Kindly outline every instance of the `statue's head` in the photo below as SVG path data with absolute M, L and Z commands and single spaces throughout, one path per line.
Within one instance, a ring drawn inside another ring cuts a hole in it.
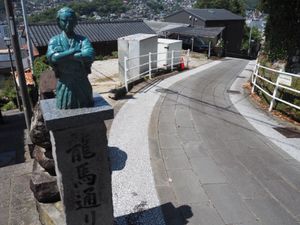
M 57 22 L 59 27 L 64 31 L 68 34 L 72 34 L 76 25 L 77 25 L 77 19 L 75 11 L 68 7 L 62 7 L 57 13 Z

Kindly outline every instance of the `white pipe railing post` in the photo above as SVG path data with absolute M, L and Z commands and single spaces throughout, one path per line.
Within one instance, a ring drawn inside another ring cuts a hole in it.
M 128 68 L 127 63 L 128 59 L 125 55 L 124 60 L 124 74 L 125 86 L 127 93 L 128 91 L 128 73 L 127 75 L 128 71 Z
M 272 111 L 275 101 L 276 96 L 277 94 L 279 82 L 279 75 L 281 74 L 278 74 L 278 75 L 275 88 L 274 89 L 271 102 L 270 104 L 269 111 Z M 282 68 L 280 71 L 282 72 Z
M 251 91 L 252 95 L 254 92 L 254 91 L 256 83 L 257 77 L 259 70 L 260 63 L 259 65 L 259 63 L 255 65 L 255 69 L 253 75 L 254 77 L 255 75 L 254 79 L 253 84 Z
M 171 71 L 173 71 L 174 65 L 174 50 L 172 50 L 171 55 Z
M 186 63 L 187 61 L 186 66 L 188 69 L 189 67 L 189 61 L 190 53 L 190 49 L 187 50 L 186 59 Z
M 209 41 L 208 55 L 208 59 L 210 59 L 211 53 L 211 41 Z
M 254 78 L 256 74 L 257 68 L 257 63 L 255 63 L 254 69 L 252 74 L 251 75 L 251 84 L 255 83 L 254 82 Z M 252 93 L 252 88 L 251 91 Z
M 150 51 L 149 53 L 149 78 L 152 79 L 152 64 L 151 66 L 152 62 L 152 55 Z

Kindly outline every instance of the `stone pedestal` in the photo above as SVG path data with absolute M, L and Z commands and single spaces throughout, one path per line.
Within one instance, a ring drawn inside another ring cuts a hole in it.
M 100 96 L 94 96 L 95 107 L 66 110 L 58 110 L 55 106 L 55 99 L 41 100 L 41 107 L 46 125 L 47 129 L 50 131 L 53 157 L 55 161 L 55 166 L 57 177 L 58 186 L 61 196 L 63 202 L 67 225 L 113 225 L 113 212 L 110 168 L 108 159 L 106 129 L 104 120 L 113 119 L 113 108 Z

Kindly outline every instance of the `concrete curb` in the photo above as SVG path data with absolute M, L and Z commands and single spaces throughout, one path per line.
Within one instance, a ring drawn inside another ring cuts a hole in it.
M 287 138 L 275 130 L 273 128 L 280 127 L 286 127 L 286 122 L 279 121 L 273 117 L 271 113 L 266 112 L 260 109 L 252 103 L 248 97 L 250 95 L 244 92 L 242 85 L 248 81 L 252 73 L 253 68 L 255 64 L 255 61 L 250 61 L 243 72 L 238 76 L 243 78 L 241 79 L 236 79 L 232 85 L 231 89 L 240 91 L 240 92 L 245 94 L 241 96 L 235 95 L 230 95 L 230 98 L 234 105 L 241 115 L 246 118 L 249 123 L 260 133 L 266 137 L 282 150 L 277 152 L 284 158 L 289 159 L 293 158 L 300 162 L 300 148 L 299 150 L 300 142 L 300 138 Z

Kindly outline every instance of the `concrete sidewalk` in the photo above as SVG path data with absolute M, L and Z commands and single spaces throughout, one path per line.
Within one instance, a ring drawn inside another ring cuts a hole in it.
M 39 216 L 36 210 L 36 206 L 34 198 L 29 186 L 29 183 L 32 171 L 32 161 L 30 158 L 29 154 L 24 151 L 24 147 L 26 142 L 25 138 L 25 122 L 23 114 L 17 111 L 3 112 L 5 123 L 0 125 L 0 204 L 0 224 L 7 225 L 40 225 Z

